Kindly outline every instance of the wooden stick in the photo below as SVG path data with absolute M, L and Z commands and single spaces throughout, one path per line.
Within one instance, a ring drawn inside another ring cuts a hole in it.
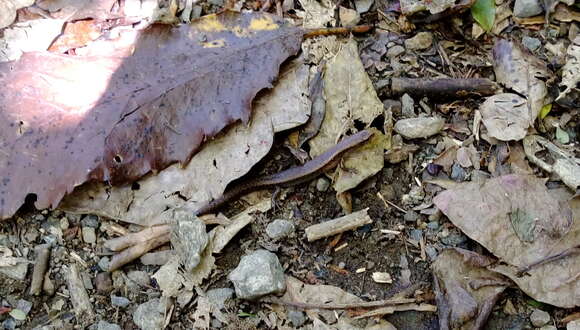
M 155 237 L 147 241 L 139 243 L 128 248 L 113 256 L 109 265 L 109 271 L 113 271 L 134 260 L 140 257 L 146 253 L 160 246 L 169 242 L 171 233 L 168 230 L 168 232 L 160 236 Z
M 271 301 L 266 301 L 271 303 L 293 307 L 303 309 L 315 309 L 338 310 L 361 308 L 372 308 L 390 306 L 414 303 L 417 301 L 415 298 L 398 298 L 394 299 L 381 300 L 368 302 L 349 303 L 341 304 L 325 304 L 309 303 L 303 302 L 287 301 L 279 299 L 271 299 Z
M 493 95 L 499 90 L 499 86 L 494 82 L 488 79 L 482 78 L 475 78 L 457 79 L 447 78 L 435 79 L 413 78 L 391 78 L 390 90 L 383 90 L 385 94 L 392 96 L 405 94 L 405 93 L 416 96 L 425 96 L 436 99 L 453 98 L 465 98 L 471 96 L 482 96 Z M 388 84 L 383 88 L 388 88 Z
M 318 36 L 341 35 L 353 33 L 365 33 L 371 30 L 372 27 L 368 25 L 360 25 L 362 26 L 346 27 L 325 28 L 317 29 L 310 29 L 304 34 L 304 38 L 310 38 Z
M 71 301 L 78 323 L 82 325 L 89 325 L 94 319 L 95 315 L 86 290 L 82 281 L 77 267 L 74 263 L 67 267 L 66 275 L 67 281 L 67 285 L 70 295 Z
M 161 225 L 147 228 L 135 233 L 132 233 L 105 241 L 104 246 L 109 249 L 113 251 L 120 251 L 125 249 L 131 246 L 139 244 L 145 242 L 154 238 L 162 236 L 172 231 L 169 225 Z
M 42 287 L 44 279 L 45 274 L 48 268 L 49 260 L 50 256 L 51 248 L 50 244 L 44 244 L 36 246 L 35 250 L 36 256 L 32 277 L 30 289 L 30 295 L 36 295 L 40 294 Z
M 307 238 L 309 242 L 322 238 L 331 236 L 350 230 L 355 229 L 366 224 L 372 223 L 372 219 L 367 215 L 368 207 L 366 209 L 349 214 L 345 216 L 318 224 L 310 226 L 305 230 Z

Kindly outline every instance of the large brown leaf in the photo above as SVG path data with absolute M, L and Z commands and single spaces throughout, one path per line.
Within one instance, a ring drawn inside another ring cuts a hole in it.
M 44 53 L 28 53 L 17 62 L 0 64 L 0 171 L 0 219 L 10 217 L 20 206 L 28 194 L 37 194 L 37 208 L 55 207 L 64 195 L 83 182 L 93 180 L 121 183 L 134 180 L 151 171 L 158 171 L 173 163 L 187 163 L 203 141 L 215 135 L 232 122 L 249 119 L 251 101 L 259 90 L 271 86 L 281 63 L 299 50 L 302 34 L 300 29 L 284 25 L 281 21 L 267 14 L 226 12 L 216 15 L 210 15 L 182 27 L 152 26 L 139 35 L 130 57 L 67 56 Z

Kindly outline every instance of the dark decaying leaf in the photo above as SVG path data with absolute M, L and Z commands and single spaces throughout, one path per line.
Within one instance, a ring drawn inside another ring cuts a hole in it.
M 173 163 L 187 163 L 201 144 L 232 122 L 249 119 L 252 100 L 258 91 L 270 85 L 277 75 L 281 63 L 299 50 L 302 34 L 301 29 L 284 25 L 282 21 L 267 14 L 226 12 L 207 16 L 188 25 L 177 27 L 155 25 L 141 33 L 134 46 L 132 55 L 127 57 L 90 57 L 58 55 L 46 53 L 28 53 L 18 61 L 0 64 L 0 156 L 0 218 L 10 217 L 20 206 L 28 194 L 37 194 L 37 208 L 54 207 L 66 193 L 85 181 L 94 180 L 122 183 L 134 180 L 151 171 L 158 171 Z
M 436 296 L 439 318 L 440 329 L 482 329 L 496 302 L 500 295 L 509 283 L 508 279 L 485 268 L 496 260 L 470 251 L 457 248 L 444 250 L 437 258 L 433 264 L 434 285 Z

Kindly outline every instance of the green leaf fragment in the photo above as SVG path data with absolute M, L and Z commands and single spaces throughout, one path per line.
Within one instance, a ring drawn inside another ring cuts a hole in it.
M 544 119 L 550 112 L 552 108 L 552 104 L 547 104 L 543 106 L 540 111 L 539 116 L 540 119 Z
M 559 127 L 557 127 L 556 130 L 556 139 L 562 144 L 567 144 L 570 142 L 570 138 L 568 133 L 564 130 Z
M 22 310 L 16 309 L 12 309 L 9 314 L 10 316 L 16 320 L 21 321 L 25 320 L 26 319 L 26 315 Z
M 477 0 L 471 8 L 471 12 L 473 17 L 478 24 L 486 31 L 491 31 L 495 20 L 495 0 Z

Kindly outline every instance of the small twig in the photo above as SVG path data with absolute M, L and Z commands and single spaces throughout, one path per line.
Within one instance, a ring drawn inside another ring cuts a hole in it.
M 360 25 L 362 26 L 346 27 L 325 28 L 317 29 L 310 29 L 304 34 L 304 38 L 310 38 L 320 36 L 337 35 L 341 35 L 353 33 L 365 33 L 371 30 L 372 27 L 368 25 Z
M 51 248 L 49 244 L 43 244 L 35 247 L 36 257 L 32 277 L 30 289 L 30 295 L 36 295 L 40 294 L 42 287 L 45 274 L 48 268 L 49 260 L 50 256 Z
M 113 256 L 109 265 L 109 271 L 113 271 L 134 260 L 140 257 L 146 253 L 170 241 L 171 234 L 168 230 L 168 232 L 160 236 L 155 237 L 147 241 L 139 243 L 128 248 Z
M 308 241 L 311 242 L 318 239 L 335 235 L 346 231 L 355 229 L 366 224 L 372 223 L 372 219 L 367 215 L 368 208 L 363 210 L 355 212 L 339 218 L 307 227 L 305 231 Z
M 79 324 L 90 324 L 93 320 L 95 315 L 86 290 L 82 281 L 77 266 L 74 264 L 70 264 L 66 272 L 67 285 L 70 295 L 71 303 L 72 305 Z
M 297 302 L 287 301 L 279 299 L 271 299 L 271 301 L 263 301 L 266 302 L 303 309 L 316 309 L 337 310 L 341 310 L 363 308 L 372 308 L 389 306 L 407 304 L 416 302 L 416 298 L 398 298 L 394 299 L 381 300 L 368 302 L 351 303 L 339 304 L 321 304 L 313 303 Z
M 161 225 L 147 228 L 138 232 L 129 234 L 108 240 L 104 244 L 105 247 L 113 251 L 120 251 L 129 247 L 135 245 L 145 242 L 154 238 L 162 236 L 172 231 L 169 225 Z
M 409 212 L 405 210 L 398 206 L 392 202 L 384 198 L 380 192 L 378 192 L 377 195 L 384 203 L 389 205 L 395 208 L 399 211 L 405 214 Z

